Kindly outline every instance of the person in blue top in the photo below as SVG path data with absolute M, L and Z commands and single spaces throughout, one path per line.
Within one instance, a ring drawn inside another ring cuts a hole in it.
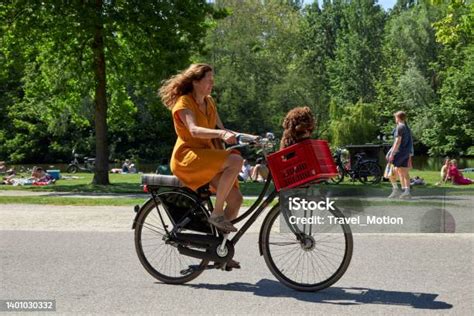
M 393 133 L 394 137 L 394 142 L 387 155 L 387 161 L 393 163 L 395 171 L 393 175 L 390 178 L 393 190 L 389 197 L 390 198 L 396 198 L 409 199 L 411 198 L 410 187 L 410 181 L 409 170 L 412 166 L 412 157 L 414 153 L 413 148 L 413 140 L 411 131 L 406 122 L 406 113 L 402 111 L 398 111 L 394 115 L 396 126 Z M 397 175 L 400 180 L 402 191 L 399 190 L 397 183 Z

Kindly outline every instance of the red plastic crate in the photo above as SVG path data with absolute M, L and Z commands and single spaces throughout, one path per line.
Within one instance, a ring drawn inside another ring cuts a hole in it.
M 293 145 L 267 156 L 268 164 L 272 174 L 277 192 L 284 188 L 293 188 L 309 182 L 328 179 L 338 175 L 337 169 L 330 150 L 327 141 L 323 140 L 312 140 L 310 139 Z

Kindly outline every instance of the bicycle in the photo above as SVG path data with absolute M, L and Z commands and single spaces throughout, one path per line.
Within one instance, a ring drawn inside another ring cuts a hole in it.
M 359 180 L 362 184 L 377 184 L 381 181 L 382 177 L 382 168 L 378 164 L 376 159 L 365 159 L 365 153 L 357 153 L 355 156 L 355 163 L 352 169 L 348 161 L 344 161 L 342 151 L 341 149 L 337 149 L 333 157 L 334 157 L 338 171 L 338 176 L 330 180 L 330 183 L 337 184 L 343 181 L 345 176 L 350 177 L 351 181 Z
M 231 270 L 226 268 L 226 263 L 234 257 L 234 247 L 246 231 L 274 200 L 278 195 L 276 189 L 271 190 L 272 176 L 270 172 L 258 197 L 251 207 L 231 223 L 236 224 L 249 217 L 231 239 L 224 233 L 207 223 L 207 219 L 213 210 L 209 185 L 201 187 L 195 192 L 183 186 L 176 177 L 163 175 L 144 175 L 142 181 L 151 196 L 142 207 L 135 206 L 136 214 L 132 225 L 135 235 L 135 246 L 140 262 L 151 275 L 162 282 L 170 284 L 183 284 L 196 278 L 205 270 L 214 269 Z M 289 212 L 280 208 L 279 201 L 270 210 L 262 224 L 259 236 L 259 251 L 273 275 L 283 284 L 293 289 L 301 291 L 317 291 L 327 288 L 339 280 L 347 269 L 351 260 L 353 248 L 353 238 L 349 224 L 332 225 L 333 231 L 314 232 L 312 225 L 290 224 Z M 241 147 L 252 146 L 262 151 L 264 158 L 275 146 L 275 140 L 265 138 L 250 142 L 238 137 L 238 144 L 229 148 L 229 150 Z M 345 218 L 342 213 L 336 208 L 327 212 L 336 218 Z M 281 226 L 287 224 L 289 229 L 285 231 Z
M 80 171 L 81 172 L 94 172 L 95 166 L 95 158 L 85 157 L 82 156 L 76 153 L 74 149 L 72 151 L 74 159 L 71 161 L 66 170 L 67 173 L 76 173 Z M 83 161 L 82 165 L 79 161 L 81 157 Z

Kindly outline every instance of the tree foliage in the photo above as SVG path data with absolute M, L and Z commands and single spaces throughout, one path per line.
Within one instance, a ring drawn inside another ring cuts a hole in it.
M 188 64 L 190 56 L 202 48 L 202 40 L 208 26 L 208 20 L 214 12 L 211 6 L 204 1 L 57 1 L 36 2 L 12 1 L 2 4 L 0 9 L 2 20 L 2 60 L 4 66 L 20 72 L 21 97 L 7 106 L 8 117 L 14 129 L 6 138 L 5 150 L 13 161 L 37 160 L 41 152 L 54 153 L 57 147 L 64 155 L 72 146 L 88 151 L 94 151 L 97 156 L 96 179 L 98 173 L 107 174 L 109 153 L 108 138 L 113 142 L 115 151 L 119 145 L 130 148 L 121 154 L 140 154 L 140 148 L 132 149 L 142 136 L 148 143 L 145 148 L 152 142 L 170 145 L 172 136 L 168 119 L 161 126 L 155 118 L 165 116 L 154 93 L 162 79 Z M 108 183 L 107 177 L 101 177 L 100 183 Z
M 434 155 L 473 152 L 474 67 L 473 62 L 473 3 L 465 0 L 435 1 L 399 0 L 393 9 L 385 13 L 375 0 L 325 0 L 304 6 L 302 1 L 221 0 L 210 2 L 202 0 L 150 1 L 115 0 L 111 1 L 10 1 L 0 2 L 0 160 L 21 163 L 67 161 L 73 148 L 78 152 L 103 157 L 102 173 L 107 170 L 107 160 L 130 158 L 156 161 L 171 154 L 175 136 L 169 111 L 162 105 L 156 94 L 161 81 L 193 62 L 208 62 L 215 67 L 215 96 L 223 123 L 231 129 L 258 134 L 270 131 L 281 134 L 281 122 L 287 111 L 296 106 L 310 105 L 318 121 L 313 137 L 329 138 L 333 144 L 343 145 L 377 141 L 377 135 L 389 133 L 393 127 L 393 113 L 398 110 L 406 110 L 415 138 L 416 151 L 425 150 Z M 99 109 L 106 110 L 104 121 L 98 123 Z M 104 132 L 99 142 L 97 126 Z M 98 58 L 103 53 L 102 67 Z

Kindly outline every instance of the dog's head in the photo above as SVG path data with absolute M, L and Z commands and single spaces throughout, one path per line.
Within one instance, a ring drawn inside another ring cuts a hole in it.
M 284 132 L 281 145 L 282 148 L 289 146 L 297 142 L 310 137 L 315 127 L 315 121 L 313 113 L 309 107 L 305 106 L 306 107 L 298 107 L 293 109 L 288 112 L 284 120 L 282 125 L 284 129 Z

